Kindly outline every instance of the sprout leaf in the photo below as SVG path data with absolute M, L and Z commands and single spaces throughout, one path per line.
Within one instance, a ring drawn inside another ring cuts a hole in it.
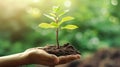
M 56 27 L 52 25 L 47 23 L 42 23 L 38 25 L 40 26 L 38 27 L 45 28 L 47 29 L 48 28 L 54 28 Z
M 69 16 L 63 18 L 62 19 L 59 24 L 60 25 L 64 22 L 69 21 L 75 19 L 73 17 Z
M 55 18 L 49 15 L 45 14 L 43 15 L 47 17 L 48 17 L 48 18 L 53 20 L 54 22 L 55 20 Z
M 74 25 L 67 25 L 63 27 L 60 28 L 63 29 L 67 29 L 72 30 L 78 28 L 78 26 Z

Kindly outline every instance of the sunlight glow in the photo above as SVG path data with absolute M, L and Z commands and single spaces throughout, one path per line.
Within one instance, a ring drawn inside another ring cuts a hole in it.
M 71 5 L 71 1 L 70 0 L 66 0 L 64 3 L 65 7 L 70 7 Z
M 37 8 L 30 8 L 26 11 L 35 18 L 39 18 L 41 15 L 40 10 Z
M 31 0 L 35 3 L 41 2 L 40 1 L 40 0 Z

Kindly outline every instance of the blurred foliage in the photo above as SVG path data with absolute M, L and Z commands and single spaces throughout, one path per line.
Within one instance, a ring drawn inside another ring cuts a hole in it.
M 55 31 L 51 29 L 49 30 L 39 28 L 38 25 L 39 24 L 46 21 L 47 22 L 51 22 L 43 16 L 44 13 L 48 13 L 52 7 L 53 6 L 59 5 L 63 8 L 66 9 L 70 9 L 70 12 L 66 14 L 67 16 L 67 14 L 76 18 L 72 21 L 65 23 L 71 23 L 76 25 L 80 27 L 76 30 L 72 31 L 65 31 L 67 30 L 60 31 L 59 39 L 61 45 L 68 42 L 75 46 L 78 50 L 80 50 L 83 54 L 87 52 L 93 52 L 100 48 L 117 47 L 119 48 L 120 46 L 120 7 L 120 0 L 74 0 L 59 0 L 61 1 L 55 0 L 50 0 L 52 1 L 44 0 L 3 0 L 5 1 L 0 0 L 0 56 L 16 53 L 21 52 L 29 48 L 36 47 L 44 46 L 47 44 L 54 44 L 56 43 L 55 38 Z

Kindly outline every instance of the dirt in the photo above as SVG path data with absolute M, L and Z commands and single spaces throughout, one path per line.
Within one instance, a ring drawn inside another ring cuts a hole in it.
M 80 54 L 80 52 L 73 47 L 73 46 L 68 43 L 66 45 L 65 43 L 62 47 L 61 45 L 60 48 L 58 48 L 55 46 L 48 46 L 45 48 L 42 49 L 49 53 L 52 54 L 56 55 L 57 56 L 62 56 L 71 55 Z
M 70 67 L 74 67 L 72 66 L 77 67 L 120 67 L 120 49 L 118 48 L 111 48 L 113 49 L 109 48 L 111 49 L 103 49 L 99 50 L 93 55 L 89 57 L 87 57 L 83 60 L 77 60 L 72 62 L 67 66 Z

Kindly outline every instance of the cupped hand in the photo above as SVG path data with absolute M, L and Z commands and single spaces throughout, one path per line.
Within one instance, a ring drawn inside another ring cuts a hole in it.
M 70 55 L 57 57 L 57 56 L 52 54 L 48 54 L 46 51 L 42 50 L 42 47 L 36 47 L 38 48 L 33 48 L 29 49 L 24 52 L 26 54 L 27 62 L 29 62 L 29 64 L 39 64 L 43 65 L 50 66 L 58 65 L 67 63 L 77 59 L 80 59 L 80 55 Z
M 48 54 L 48 53 L 41 49 L 36 48 L 33 48 L 29 49 L 24 52 L 27 56 L 26 55 L 27 60 L 29 63 L 30 64 L 39 64 L 49 66 L 57 64 L 59 61 L 58 57 L 52 54 Z

